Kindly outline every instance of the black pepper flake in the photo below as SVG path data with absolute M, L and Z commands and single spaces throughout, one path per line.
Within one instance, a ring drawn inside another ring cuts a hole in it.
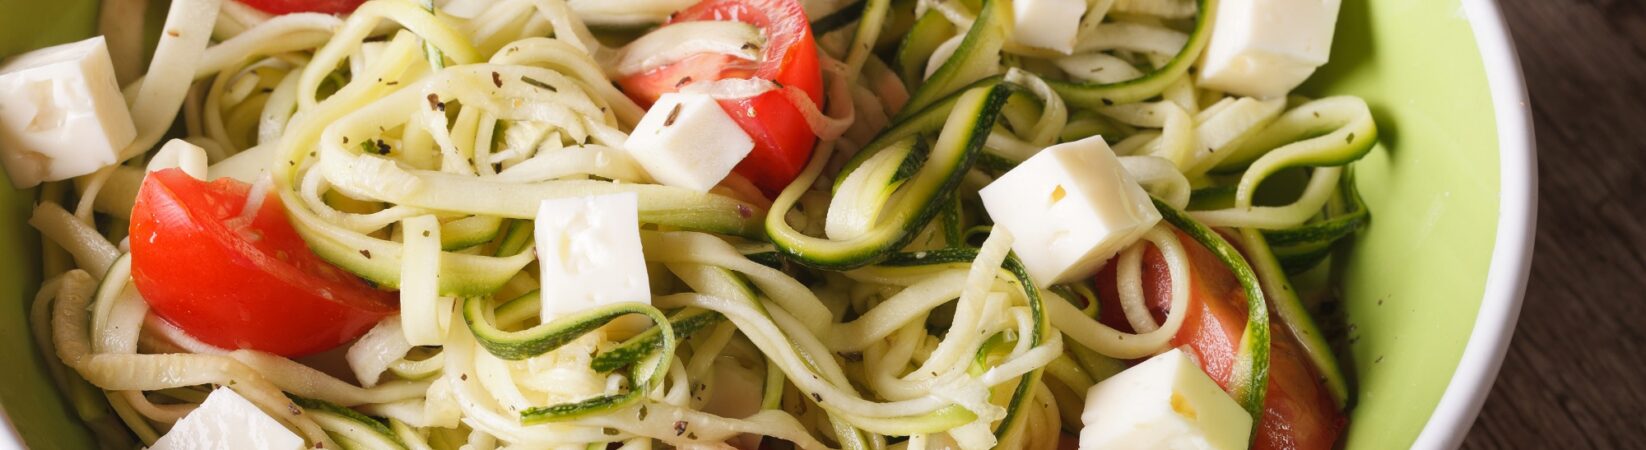
M 644 420 L 648 414 L 648 410 L 646 406 L 642 405 L 638 408 L 638 415 L 637 420 Z
M 430 237 L 431 235 L 431 231 L 427 230 L 425 230 L 422 232 L 422 236 L 426 237 Z
M 688 424 L 687 422 L 682 420 L 683 421 L 676 421 L 673 425 L 673 427 L 677 436 L 683 435 L 686 431 Z
M 758 46 L 753 43 L 746 43 L 741 46 L 742 51 L 743 50 L 754 50 L 759 48 Z
M 1102 100 L 1101 98 L 1102 103 L 1106 106 L 1112 106 L 1116 103 L 1112 100 L 1107 98 L 1103 98 Z
M 1320 118 L 1321 116 L 1321 114 L 1317 111 L 1312 113 L 1315 118 Z
M 670 126 L 675 122 L 682 109 L 682 105 L 676 103 L 666 118 L 663 124 L 664 127 Z
M 275 90 L 272 88 L 265 88 L 261 89 L 261 92 L 266 94 L 269 93 L 271 93 Z
M 1352 144 L 1354 142 L 1355 138 L 1355 134 L 1353 133 L 1349 133 L 1346 139 L 1346 143 Z
M 467 381 L 468 377 L 466 373 L 462 373 L 461 375 L 460 373 L 460 381 Z
M 391 150 L 390 146 L 384 141 L 379 139 L 375 141 L 377 152 L 381 155 L 388 155 Z
M 386 83 L 384 83 L 388 86 L 395 86 L 399 84 L 399 81 L 395 80 L 397 81 L 390 81 Z
M 366 249 L 362 249 L 358 251 L 362 256 L 368 259 L 372 258 L 370 251 Z
M 346 136 L 345 135 L 342 139 L 342 143 L 346 145 L 347 144 L 350 142 L 350 139 Z
M 609 436 L 614 436 L 620 433 L 616 428 L 603 428 L 602 431 L 603 434 Z
M 503 83 L 500 73 L 496 72 L 492 72 L 492 81 L 496 87 L 501 88 Z
M 694 431 L 693 433 L 688 433 L 686 437 L 691 440 L 697 440 L 698 438 Z
M 813 392 L 815 393 L 811 393 L 811 397 L 813 398 L 815 402 L 821 403 L 822 401 L 822 396 L 818 393 Z
M 440 101 L 438 94 L 430 93 L 427 98 L 431 110 L 436 110 L 441 112 L 445 112 L 445 104 Z
M 295 161 L 291 160 L 288 160 L 288 165 L 291 166 L 295 166 Z
M 552 92 L 558 92 L 557 88 L 542 81 L 531 78 L 522 75 L 521 80 L 527 84 L 537 88 L 543 89 Z
M 692 77 L 686 76 L 677 81 L 675 85 L 677 89 L 689 84 L 693 81 Z
M 309 154 L 310 157 L 315 157 L 317 156 L 317 152 L 313 151 L 312 150 Z

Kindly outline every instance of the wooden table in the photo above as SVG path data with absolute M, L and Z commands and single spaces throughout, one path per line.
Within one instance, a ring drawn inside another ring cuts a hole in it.
M 1541 184 L 1535 257 L 1528 292 L 1513 342 L 1494 389 L 1464 448 L 1646 448 L 1646 0 L 1500 0 L 1519 48 L 1535 116 Z

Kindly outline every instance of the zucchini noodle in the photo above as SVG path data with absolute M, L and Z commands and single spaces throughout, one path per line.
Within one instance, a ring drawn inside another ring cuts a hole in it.
M 1355 97 L 1258 99 L 1202 89 L 1192 71 L 1206 48 L 1215 0 L 1096 0 L 1081 21 L 1073 55 L 1060 55 L 1010 42 L 1012 12 L 1002 0 L 869 0 L 833 3 L 818 47 L 823 101 L 813 101 L 806 88 L 764 79 L 700 80 L 675 87 L 726 102 L 776 99 L 790 103 L 817 145 L 797 178 L 770 198 L 738 172 L 707 193 L 658 184 L 626 143 L 647 110 L 614 82 L 712 53 L 738 64 L 758 64 L 773 36 L 741 22 L 664 23 L 696 0 L 370 0 L 348 15 L 265 13 L 231 0 L 173 0 L 147 71 L 132 40 L 143 26 L 109 18 L 143 2 L 106 2 L 102 23 L 139 136 L 111 167 L 44 187 L 29 222 L 45 237 L 46 279 L 30 311 L 33 334 L 74 411 L 110 446 L 151 445 L 218 386 L 233 389 L 315 447 L 423 450 L 517 448 L 754 448 L 780 441 L 799 449 L 1057 448 L 1062 434 L 1079 428 L 1087 389 L 1140 359 L 1167 351 L 1190 315 L 1197 245 L 1241 277 L 1250 313 L 1229 390 L 1247 411 L 1259 414 L 1267 384 L 1270 308 L 1341 403 L 1353 396 L 1287 276 L 1315 267 L 1369 219 L 1349 166 L 1374 148 L 1379 136 L 1368 104 Z M 203 180 L 235 179 L 253 186 L 237 221 L 249 222 L 268 198 L 278 199 L 298 235 L 321 259 L 398 297 L 398 310 L 337 353 L 296 360 L 251 349 L 215 348 L 151 310 L 134 278 L 127 229 L 146 174 L 169 167 Z M 1091 280 L 1038 286 L 1012 249 L 1012 231 L 992 225 L 977 190 L 1051 145 L 1101 135 L 1166 218 L 1110 259 L 1115 299 L 1100 299 Z M 539 317 L 557 294 L 538 278 L 532 223 L 543 200 L 634 193 L 652 299 L 604 305 L 546 321 Z M 1306 186 L 1275 195 L 1264 182 L 1288 171 L 1308 174 Z M 1119 308 L 1119 323 L 1097 319 L 1106 307 Z

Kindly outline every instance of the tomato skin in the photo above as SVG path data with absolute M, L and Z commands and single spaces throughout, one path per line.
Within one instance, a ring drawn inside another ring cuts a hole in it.
M 668 23 L 704 20 L 738 20 L 759 28 L 767 39 L 761 62 L 752 64 L 728 55 L 700 54 L 650 71 L 621 78 L 616 81 L 624 92 L 647 108 L 663 94 L 673 92 L 692 82 L 739 78 L 755 78 L 771 80 L 782 86 L 794 86 L 804 91 L 814 104 L 821 105 L 823 85 L 818 53 L 807 17 L 796 0 L 706 0 L 673 15 Z M 753 151 L 734 170 L 749 179 L 769 196 L 774 196 L 794 180 L 809 159 L 816 139 L 802 113 L 782 92 L 772 91 L 751 98 L 720 101 L 721 106 L 750 136 L 755 143 Z
M 1332 449 L 1348 422 L 1315 374 L 1312 365 L 1294 338 L 1271 316 L 1271 343 L 1269 381 L 1262 417 L 1251 448 L 1256 450 Z M 1190 264 L 1189 303 L 1183 325 L 1170 344 L 1190 348 L 1210 377 L 1227 389 L 1235 358 L 1235 353 L 1247 320 L 1247 297 L 1233 273 L 1208 250 L 1180 231 L 1178 237 L 1188 255 Z M 1143 258 L 1143 289 L 1147 304 L 1157 321 L 1163 321 L 1170 304 L 1171 293 L 1169 269 L 1159 249 L 1149 247 Z M 1098 294 L 1102 300 L 1100 321 L 1121 330 L 1132 330 L 1120 308 L 1115 282 L 1115 270 L 1112 264 L 1097 274 Z
M 132 215 L 130 240 L 133 278 L 137 288 L 156 314 L 202 341 L 222 348 L 260 350 L 284 356 L 301 356 L 333 348 L 359 337 L 383 318 L 396 311 L 394 294 L 374 289 L 355 276 L 329 264 L 315 255 L 288 222 L 279 198 L 270 192 L 253 217 L 239 217 L 250 189 L 245 183 L 225 178 L 209 183 L 194 179 L 176 168 L 150 173 L 140 189 Z
M 242 3 L 267 13 L 278 15 L 307 12 L 311 12 L 338 15 L 351 13 L 366 0 L 237 0 Z

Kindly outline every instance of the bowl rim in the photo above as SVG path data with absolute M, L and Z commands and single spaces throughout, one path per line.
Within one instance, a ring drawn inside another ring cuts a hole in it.
M 1523 301 L 1532 257 L 1536 225 L 1537 194 L 1536 149 L 1529 100 L 1520 63 L 1498 0 L 1463 0 L 1461 12 L 1470 23 L 1485 70 L 1495 116 L 1500 161 L 1497 235 L 1486 279 L 1484 294 L 1465 349 L 1442 396 L 1413 445 L 1413 449 L 1453 449 L 1459 446 L 1470 430 L 1492 388 L 1512 337 Z
M 1455 449 L 1467 435 L 1491 391 L 1513 335 L 1523 301 L 1533 254 L 1536 225 L 1537 185 L 1535 133 L 1522 68 L 1498 0 L 1462 0 L 1462 15 L 1469 21 L 1484 67 L 1493 104 L 1499 151 L 1499 205 L 1497 231 L 1483 297 L 1463 354 L 1441 398 L 1411 448 L 1416 449 Z M 4 409 L 0 410 L 0 448 L 24 448 L 25 442 Z

